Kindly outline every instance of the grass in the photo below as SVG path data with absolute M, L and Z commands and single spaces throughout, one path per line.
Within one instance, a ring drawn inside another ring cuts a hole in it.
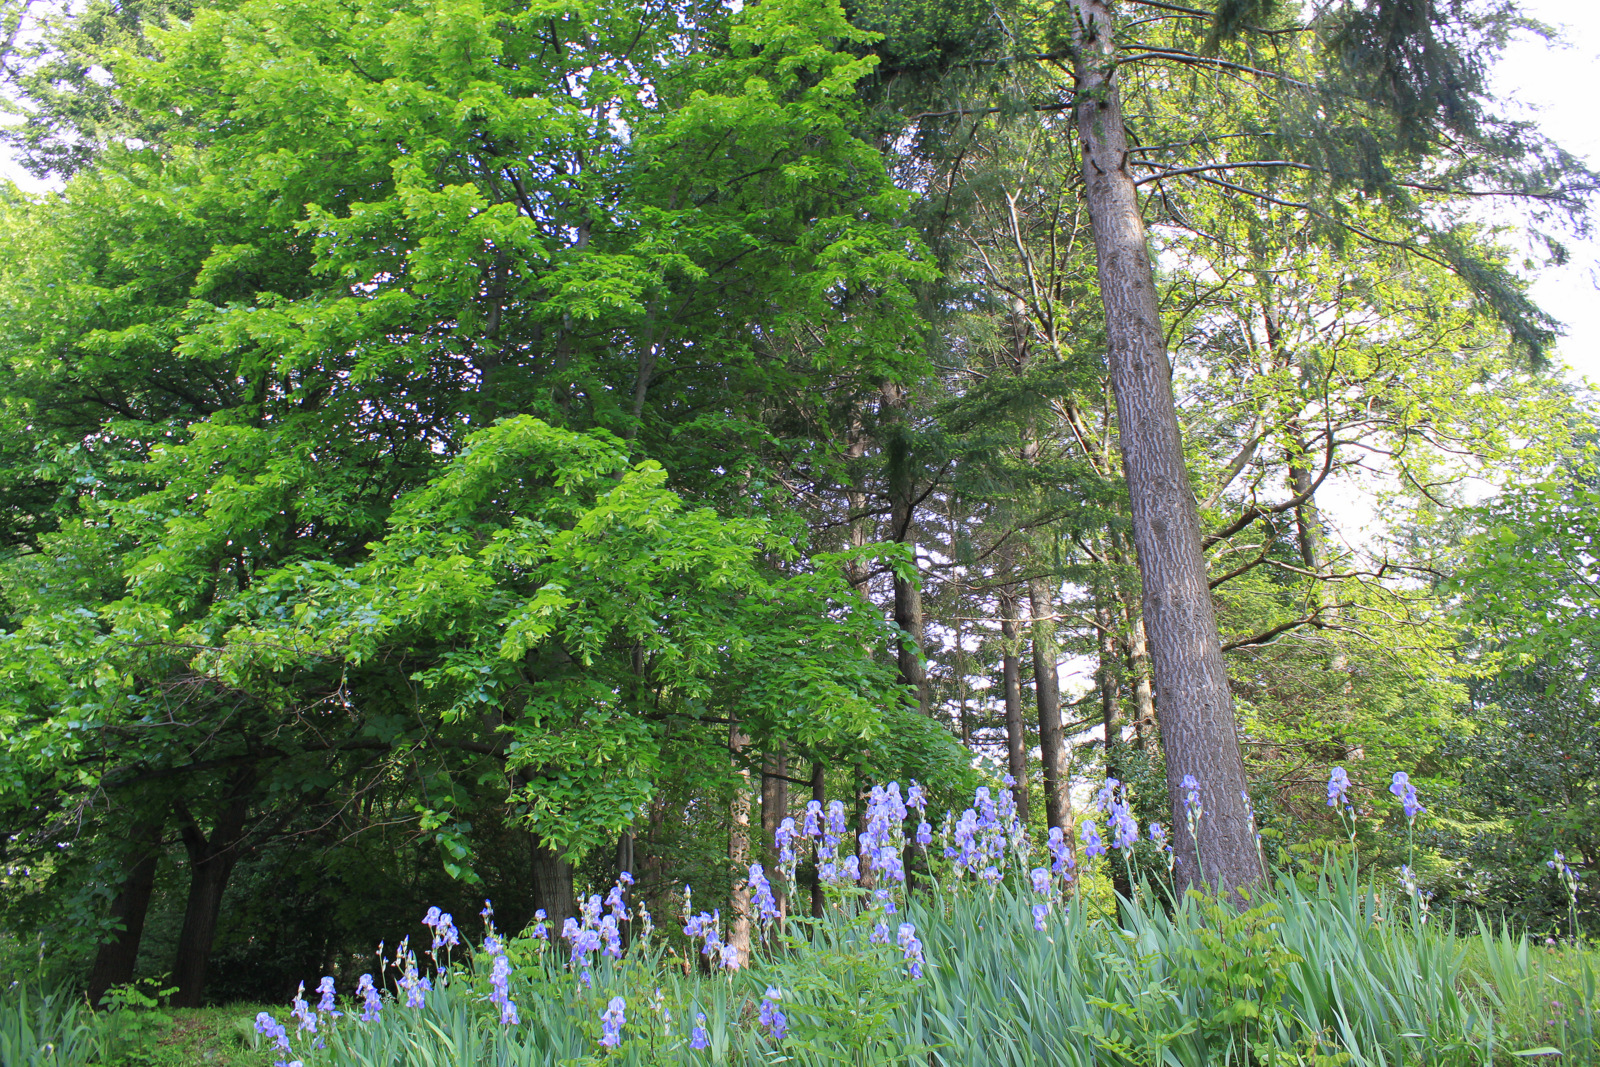
M 17 985 L 0 994 L 0 1065 L 7 1067 L 261 1067 L 271 1067 L 273 1056 L 256 1046 L 250 1020 L 265 1006 L 239 1005 L 198 1009 L 172 1009 L 92 1013 L 82 998 L 64 989 L 43 993 Z

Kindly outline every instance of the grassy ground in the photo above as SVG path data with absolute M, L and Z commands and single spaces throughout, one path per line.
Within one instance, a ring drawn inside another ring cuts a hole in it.
M 132 1047 L 102 1067 L 271 1067 L 272 1057 L 267 1050 L 253 1050 L 251 1021 L 263 1005 L 237 1004 L 223 1007 L 196 1009 L 168 1009 L 160 1014 L 168 1021 L 154 1020 L 128 1042 Z

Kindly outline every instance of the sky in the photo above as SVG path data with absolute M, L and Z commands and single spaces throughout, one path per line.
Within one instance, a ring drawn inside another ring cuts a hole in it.
M 1600 4 L 1593 0 L 1522 0 L 1523 11 L 1534 18 L 1564 30 L 1567 45 L 1554 47 L 1532 36 L 1513 42 L 1494 72 L 1494 85 L 1503 102 L 1520 106 L 1524 114 L 1536 117 L 1547 134 L 1563 147 L 1586 159 L 1591 168 L 1600 169 L 1600 24 Z M 1600 242 L 1594 238 L 1571 247 L 1571 262 L 1565 268 L 1547 269 L 1537 276 L 1532 287 L 1533 297 L 1568 328 L 1555 354 L 1579 375 L 1600 384 Z

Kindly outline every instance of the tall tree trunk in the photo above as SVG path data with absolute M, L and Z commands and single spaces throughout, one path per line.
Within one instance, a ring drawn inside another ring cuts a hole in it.
M 924 623 L 920 588 L 915 578 L 897 572 L 893 579 L 895 623 L 910 639 L 902 639 L 896 652 L 900 682 L 913 691 L 919 710 L 926 714 L 930 708 L 923 660 L 924 640 Z M 902 417 L 895 414 L 887 443 L 888 477 L 891 511 L 891 537 L 897 542 L 909 545 L 915 557 L 916 541 L 913 529 L 916 483 L 907 433 Z M 904 390 L 895 383 L 886 383 L 883 387 L 884 411 L 898 413 L 904 402 Z
M 636 842 L 634 832 L 630 829 L 622 831 L 619 835 L 616 848 L 615 862 L 618 877 L 625 872 L 633 875 L 635 864 Z
M 1096 595 L 1097 649 L 1098 653 L 1097 684 L 1100 694 L 1107 773 L 1120 779 L 1119 752 L 1123 744 L 1122 689 L 1121 666 L 1116 633 L 1119 619 L 1107 595 L 1102 589 Z
M 1141 617 L 1135 614 L 1130 619 L 1125 612 L 1124 616 L 1127 635 L 1128 673 L 1133 681 L 1135 742 L 1140 751 L 1149 753 L 1151 740 L 1157 727 L 1157 715 L 1153 695 L 1146 637 Z
M 1253 822 L 1242 798 L 1246 785 L 1235 720 L 1207 576 L 1196 504 L 1189 484 L 1146 233 L 1131 172 L 1120 97 L 1115 77 L 1117 49 L 1109 0 L 1072 0 L 1077 36 L 1074 62 L 1076 109 L 1086 201 L 1095 238 L 1099 286 L 1106 313 L 1109 364 L 1119 419 L 1119 442 L 1130 493 L 1133 526 L 1172 813 L 1180 888 L 1206 884 L 1227 888 L 1254 884 L 1263 878 Z M 1182 780 L 1188 775 L 1198 781 L 1204 813 L 1196 842 L 1186 826 Z
M 1002 673 L 1008 765 L 1008 771 L 1015 780 L 1013 798 L 1022 821 L 1027 824 L 1030 809 L 1027 736 L 1023 718 L 1020 667 L 1020 640 L 1016 594 L 1014 588 L 1007 586 L 998 595 L 1003 643 L 1002 654 Z
M 1157 726 L 1146 635 L 1136 594 L 1122 578 L 1127 561 L 1127 544 L 1120 532 L 1113 530 L 1107 541 L 1107 558 L 1115 568 L 1113 585 L 1123 633 L 1122 644 L 1125 650 L 1127 676 L 1132 685 L 1133 723 L 1136 747 L 1143 752 L 1149 752 Z
M 133 981 L 138 952 L 161 852 L 162 823 L 153 821 L 137 823 L 130 829 L 124 877 L 111 906 L 110 917 L 122 926 L 112 938 L 99 947 L 88 981 L 87 994 L 90 1004 L 98 1008 L 108 989 Z
M 560 853 L 537 834 L 530 834 L 530 872 L 534 909 L 543 909 L 557 929 L 566 918 L 576 916 L 577 912 L 573 870 L 571 865 Z
M 1034 576 L 1027 581 L 1032 619 L 1032 650 L 1043 775 L 1043 786 L 1047 825 L 1066 828 L 1070 809 L 1065 745 L 1059 695 L 1055 638 L 1054 603 L 1046 579 Z
M 181 802 L 177 812 L 190 867 L 190 886 L 171 979 L 178 990 L 170 1002 L 176 1007 L 199 1008 L 203 1003 L 210 959 L 224 892 L 233 868 L 240 857 L 255 779 L 253 769 L 236 774 L 210 835 L 206 835 Z
M 735 768 L 735 787 L 730 809 L 729 861 L 734 880 L 730 896 L 730 921 L 728 929 L 728 941 L 738 953 L 740 966 L 747 966 L 750 957 L 752 929 L 751 896 L 748 880 L 748 868 L 751 861 L 750 836 L 750 818 L 752 803 L 750 776 L 742 761 L 742 754 L 749 740 L 735 722 L 730 727 L 730 747 L 738 763 Z
M 764 756 L 761 789 L 762 852 L 769 880 L 774 880 L 774 889 L 781 910 L 787 913 L 787 897 L 779 888 L 775 875 L 778 856 L 775 840 L 779 826 L 788 814 L 789 802 L 786 747 L 781 744 Z

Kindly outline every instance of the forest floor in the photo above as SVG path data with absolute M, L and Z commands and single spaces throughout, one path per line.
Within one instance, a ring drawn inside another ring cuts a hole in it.
M 251 1022 L 257 1012 L 270 1009 L 267 1005 L 235 1004 L 226 1006 L 195 1009 L 166 1009 L 161 1013 L 170 1019 L 170 1023 L 153 1025 L 130 1050 L 104 1067 L 270 1067 L 273 1059 L 268 1048 L 254 1049 Z

